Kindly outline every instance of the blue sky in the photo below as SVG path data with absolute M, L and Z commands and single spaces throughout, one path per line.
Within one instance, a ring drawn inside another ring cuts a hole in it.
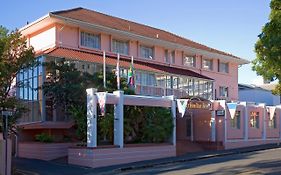
M 255 59 L 254 46 L 258 35 L 261 31 L 262 26 L 268 21 L 268 16 L 270 12 L 269 4 L 271 0 L 143 0 L 139 1 L 127 0 L 52 0 L 45 1 L 31 0 L 22 1 L 21 0 L 10 0 L 0 5 L 0 24 L 10 29 L 20 28 L 28 22 L 31 22 L 51 11 L 80 7 L 91 9 L 108 14 L 166 30 L 208 46 L 224 51 L 249 60 Z M 239 68 L 239 83 L 253 83 L 261 79 L 257 77 L 255 72 L 251 71 L 251 65 L 246 65 Z

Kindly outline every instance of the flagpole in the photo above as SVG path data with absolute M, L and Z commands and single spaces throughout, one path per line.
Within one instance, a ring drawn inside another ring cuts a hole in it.
M 103 83 L 105 89 L 106 87 L 106 58 L 105 51 L 103 51 Z
M 117 71 L 116 69 L 117 73 L 117 89 L 120 90 L 120 71 L 119 67 L 120 69 L 119 65 L 120 55 L 118 52 L 117 57 L 117 69 L 116 67 Z

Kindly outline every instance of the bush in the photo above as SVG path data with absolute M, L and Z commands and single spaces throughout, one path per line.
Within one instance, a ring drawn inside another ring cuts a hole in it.
M 53 137 L 52 136 L 45 133 L 43 133 L 35 135 L 35 140 L 40 142 L 49 143 L 53 142 Z

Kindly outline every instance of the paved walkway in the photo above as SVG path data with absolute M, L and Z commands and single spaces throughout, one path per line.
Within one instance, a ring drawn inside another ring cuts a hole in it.
M 183 162 L 187 162 L 195 160 L 206 159 L 214 157 L 222 156 L 231 155 L 250 152 L 262 150 L 279 148 L 280 146 L 276 144 L 267 144 L 269 145 L 264 145 L 245 148 L 229 150 L 215 151 L 195 153 L 190 153 L 182 156 L 160 159 L 145 161 L 138 162 L 127 164 L 118 165 L 100 168 L 89 168 L 80 166 L 70 165 L 64 162 L 60 161 L 45 161 L 32 159 L 16 158 L 13 160 L 13 164 L 17 170 L 31 173 L 24 173 L 28 174 L 53 175 L 59 175 L 63 174 L 66 175 L 89 174 L 115 174 L 135 169 L 139 169 L 161 165 L 176 163 Z

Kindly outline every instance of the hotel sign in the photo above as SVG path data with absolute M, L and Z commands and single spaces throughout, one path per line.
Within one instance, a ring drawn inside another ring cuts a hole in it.
M 210 101 L 199 101 L 195 100 L 197 101 L 190 100 L 187 105 L 187 108 L 190 109 L 201 109 L 212 110 L 212 106 Z

